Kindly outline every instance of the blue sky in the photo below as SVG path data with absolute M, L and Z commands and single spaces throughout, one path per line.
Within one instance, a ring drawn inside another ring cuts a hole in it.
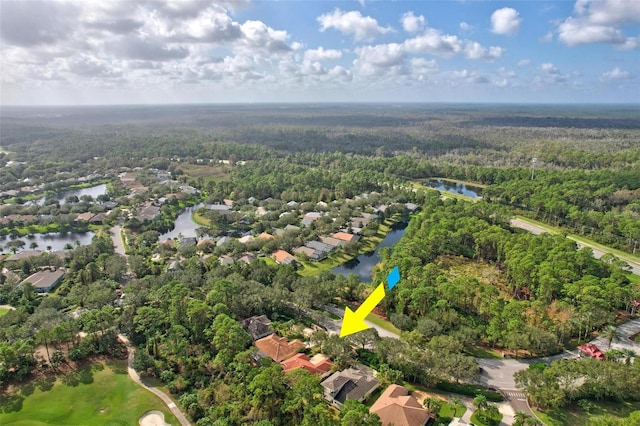
M 104 104 L 224 102 L 504 102 L 597 103 L 638 102 L 640 96 L 640 0 L 515 1 L 511 2 L 477 1 L 213 1 L 171 0 L 155 1 L 3 0 L 0 7 L 1 104 Z

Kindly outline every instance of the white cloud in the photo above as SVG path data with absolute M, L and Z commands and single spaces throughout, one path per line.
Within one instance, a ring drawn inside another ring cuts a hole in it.
M 464 33 L 469 33 L 473 31 L 474 27 L 470 24 L 464 21 L 461 21 L 459 25 L 460 31 Z
M 334 28 L 344 34 L 352 35 L 357 41 L 370 41 L 377 37 L 388 33 L 393 30 L 389 27 L 381 27 L 374 18 L 368 16 L 364 16 L 358 11 L 345 12 L 336 8 L 333 12 L 321 15 L 316 19 L 320 24 L 320 30 L 324 31 L 330 28 Z
M 465 56 L 469 59 L 474 59 L 493 60 L 497 59 L 501 57 L 505 49 L 496 46 L 492 46 L 488 48 L 484 47 L 478 42 L 470 41 L 465 46 L 464 50 Z
M 540 86 L 565 83 L 569 80 L 570 76 L 562 73 L 553 63 L 547 62 L 541 64 L 538 69 L 538 72 L 535 76 L 533 81 L 536 86 Z
M 571 47 L 584 44 L 603 43 L 611 44 L 621 50 L 629 50 L 639 48 L 638 37 L 627 37 L 619 26 L 634 24 L 640 22 L 640 2 L 633 0 L 577 0 L 574 8 L 575 16 L 570 16 L 560 23 L 557 28 L 558 38 L 561 42 Z
M 622 70 L 618 67 L 616 67 L 610 71 L 604 72 L 601 76 L 601 81 L 609 82 L 629 79 L 631 76 L 629 72 Z
M 450 57 L 462 51 L 463 47 L 463 42 L 456 35 L 444 35 L 438 30 L 429 27 L 423 34 L 411 39 L 405 40 L 404 45 L 408 52 L 422 54 L 426 53 L 444 57 Z
M 402 45 L 395 43 L 383 44 L 372 46 L 366 46 L 356 49 L 356 53 L 358 56 L 360 61 L 378 67 L 389 67 L 399 65 L 404 61 L 406 54 Z
M 342 58 L 342 53 L 340 50 L 330 49 L 325 50 L 321 45 L 318 49 L 308 49 L 304 54 L 304 59 L 311 61 L 336 60 Z
M 502 9 L 495 10 L 491 16 L 492 32 L 496 34 L 509 35 L 513 35 L 517 33 L 523 20 L 519 17 L 519 13 L 513 8 L 502 8 Z
M 529 59 L 522 59 L 518 61 L 517 66 L 521 67 L 523 66 L 527 66 L 531 64 L 531 60 Z
M 415 16 L 413 11 L 409 11 L 402 15 L 401 21 L 404 31 L 414 33 L 423 29 L 426 24 L 426 21 L 423 15 Z

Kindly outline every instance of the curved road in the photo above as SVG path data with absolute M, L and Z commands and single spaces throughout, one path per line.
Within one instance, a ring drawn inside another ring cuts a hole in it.
M 150 391 L 162 399 L 173 414 L 178 419 L 182 426 L 190 426 L 190 423 L 184 414 L 180 410 L 170 397 L 165 393 L 154 387 L 146 385 L 140 378 L 138 374 L 133 368 L 132 366 L 135 353 L 135 347 L 133 347 L 127 337 L 119 333 L 118 337 L 126 346 L 128 350 L 128 373 L 132 380 L 144 388 Z
M 512 218 L 510 222 L 512 226 L 528 231 L 535 235 L 539 235 L 550 231 L 544 227 L 535 224 L 519 218 Z M 588 247 L 592 249 L 594 257 L 598 259 L 609 252 L 601 248 L 578 240 L 570 235 L 566 238 L 568 238 L 576 242 L 579 248 Z M 634 274 L 640 275 L 640 262 L 633 260 L 627 256 L 617 255 L 613 255 L 617 257 L 628 264 Z

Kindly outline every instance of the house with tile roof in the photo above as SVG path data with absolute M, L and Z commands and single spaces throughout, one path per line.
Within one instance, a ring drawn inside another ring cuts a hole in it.
M 325 356 L 320 354 L 315 355 L 313 358 L 309 358 L 306 354 L 299 353 L 288 359 L 280 363 L 281 364 L 285 373 L 301 368 L 305 369 L 312 374 L 316 374 L 322 377 L 327 375 L 330 372 L 333 365 L 329 359 Z
M 290 342 L 285 337 L 280 337 L 274 334 L 272 334 L 254 342 L 255 346 L 259 349 L 261 353 L 277 362 L 283 361 L 293 356 L 300 350 L 305 348 L 305 344 L 301 341 L 297 339 Z
M 292 264 L 296 262 L 295 258 L 291 254 L 286 251 L 282 250 L 278 250 L 271 255 L 271 256 L 274 261 L 279 264 L 283 264 L 287 265 Z
M 406 426 L 423 426 L 435 422 L 435 416 L 422 406 L 415 396 L 410 395 L 408 389 L 402 386 L 396 384 L 392 384 L 387 388 L 371 407 L 369 411 L 378 415 L 383 425 Z
M 333 234 L 332 233 L 331 237 L 347 242 L 356 242 L 359 240 L 359 236 L 352 234 L 351 234 L 344 232 L 337 232 Z

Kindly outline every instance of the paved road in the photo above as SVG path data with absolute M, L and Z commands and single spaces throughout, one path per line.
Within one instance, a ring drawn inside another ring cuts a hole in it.
M 399 335 L 383 328 L 365 320 L 365 323 L 371 327 L 377 329 L 379 337 L 384 337 L 399 338 Z M 342 318 L 344 315 L 344 308 L 341 309 L 333 305 L 328 305 L 324 308 L 329 312 Z M 328 330 L 333 331 L 338 334 L 339 334 L 342 323 L 342 320 L 328 320 L 332 322 L 331 327 L 327 327 Z
M 511 224 L 512 226 L 525 230 L 535 235 L 539 235 L 549 231 L 545 228 L 517 218 L 511 218 Z M 581 242 L 570 236 L 567 237 L 570 239 L 575 240 L 579 248 L 588 247 L 592 249 L 594 257 L 599 259 L 608 252 L 589 244 Z M 634 274 L 640 275 L 640 262 L 638 262 L 628 258 L 623 258 L 615 255 L 628 264 Z
M 149 386 L 143 382 L 137 372 L 133 368 L 132 366 L 135 353 L 135 347 L 132 346 L 126 336 L 119 334 L 118 337 L 127 347 L 128 351 L 128 373 L 132 380 L 141 386 L 160 397 L 178 420 L 182 426 L 189 426 L 191 425 L 187 418 L 180 410 L 172 399 L 166 394 L 153 386 Z
M 122 240 L 121 227 L 118 225 L 116 225 L 110 229 L 110 235 L 115 249 L 115 253 L 119 254 L 126 257 L 125 249 L 123 239 Z

